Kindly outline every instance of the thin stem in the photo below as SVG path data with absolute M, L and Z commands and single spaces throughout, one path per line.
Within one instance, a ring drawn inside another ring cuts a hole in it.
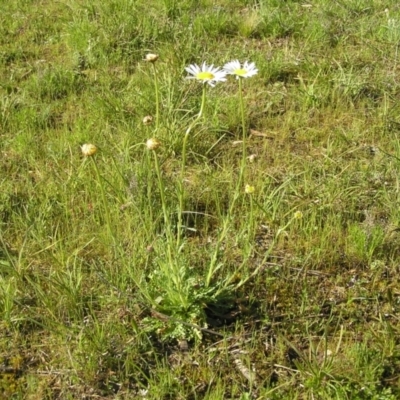
M 204 110 L 206 98 L 206 90 L 207 86 L 204 84 L 203 83 L 202 100 L 201 107 L 198 115 L 196 119 L 197 121 L 202 115 Z
M 233 209 L 239 196 L 242 191 L 243 181 L 246 165 L 246 133 L 247 129 L 246 125 L 244 107 L 244 103 L 242 89 L 242 80 L 244 79 L 239 77 L 238 82 L 239 80 L 239 99 L 241 116 L 242 124 L 242 155 L 239 173 L 239 178 L 238 178 L 234 197 L 230 206 L 229 213 L 230 215 L 233 211 Z
M 243 78 L 240 78 L 238 79 L 239 83 L 239 88 L 240 106 L 241 111 L 242 127 L 242 138 L 244 142 L 244 140 L 246 136 L 246 127 L 244 109 L 244 105 L 242 87 L 242 82 Z
M 218 268 L 217 262 L 220 245 L 224 239 L 228 232 L 229 227 L 229 223 L 233 214 L 233 210 L 242 190 L 243 179 L 246 165 L 246 127 L 243 96 L 242 89 L 242 78 L 239 77 L 239 98 L 241 115 L 242 125 L 242 156 L 239 174 L 239 178 L 237 182 L 236 189 L 232 201 L 230 205 L 228 214 L 227 218 L 224 222 L 224 225 L 221 234 L 219 235 L 217 243 L 208 269 L 208 273 L 206 279 L 206 288 L 210 285 L 212 277 Z
M 180 300 L 180 304 L 187 307 L 187 299 L 183 296 L 182 281 L 183 281 L 177 258 L 173 251 L 174 251 L 174 245 L 170 217 L 167 208 L 164 185 L 162 179 L 160 166 L 157 154 L 155 150 L 153 150 L 154 161 L 158 182 L 162 206 L 165 228 L 167 244 L 166 246 L 167 254 L 167 260 L 164 260 L 160 265 L 164 270 L 167 281 L 165 283 L 168 292 L 169 291 L 177 292 Z M 171 289 L 171 282 L 173 286 Z
M 206 86 L 204 83 L 203 87 L 201 107 L 199 113 L 189 126 L 186 131 L 184 136 L 182 150 L 182 161 L 180 175 L 179 186 L 178 191 L 179 189 L 179 206 L 178 215 L 177 238 L 177 249 L 179 250 L 180 246 L 182 231 L 182 219 L 184 204 L 184 180 L 186 165 L 187 147 L 187 143 L 189 135 L 194 126 L 196 125 L 202 116 L 204 111 L 206 99 Z
M 243 78 L 238 78 L 239 84 L 239 95 L 240 105 L 242 124 L 242 157 L 240 169 L 240 173 L 238 182 L 238 186 L 239 192 L 242 185 L 242 182 L 245 169 L 246 165 L 246 131 L 247 129 L 245 120 L 244 105 L 242 87 L 242 82 Z
M 100 192 L 102 200 L 105 215 L 106 223 L 109 235 L 111 236 L 114 242 L 114 245 L 116 245 L 116 240 L 113 232 L 110 215 L 109 211 L 109 207 L 106 199 L 104 187 L 102 178 L 95 159 L 94 157 L 91 157 L 96 173 L 100 188 Z
M 147 188 L 147 195 L 148 207 L 145 208 L 148 210 L 150 219 L 150 223 L 153 223 L 153 215 L 152 188 L 152 184 L 148 183 Z M 146 155 L 147 171 L 150 171 L 151 171 L 151 163 L 150 156 L 147 151 Z M 149 172 L 148 178 L 147 178 L 149 183 L 150 181 L 151 183 L 151 177 Z
M 169 215 L 167 209 L 165 196 L 165 192 L 160 169 L 158 158 L 156 153 L 157 152 L 153 150 L 154 159 L 156 172 L 158 180 L 160 194 L 162 206 L 164 221 L 166 231 L 167 243 L 167 249 L 169 265 L 172 267 L 174 265 L 173 260 L 171 247 L 172 243 L 171 237 L 172 237 L 171 225 Z
M 219 252 L 221 244 L 225 237 L 228 231 L 230 219 L 228 215 L 227 219 L 224 220 L 223 227 L 222 231 L 220 235 L 218 235 L 218 239 L 211 259 L 210 262 L 206 279 L 205 286 L 205 287 L 209 287 L 213 276 L 219 267 L 215 264 L 217 264 Z
M 156 172 L 157 174 L 158 181 L 160 194 L 162 205 L 164 221 L 165 224 L 168 232 L 170 232 L 170 222 L 166 206 L 164 187 L 162 179 L 161 174 L 158 158 L 156 153 L 157 152 L 153 150 L 154 159 Z
M 254 224 L 253 199 L 253 195 L 250 195 L 250 209 L 249 224 L 249 228 L 248 233 L 249 231 L 249 237 L 253 234 L 254 230 Z
M 159 91 L 158 84 L 157 71 L 155 65 L 155 63 L 152 63 L 153 70 L 154 74 L 154 82 L 156 98 L 156 131 L 158 131 L 159 127 Z

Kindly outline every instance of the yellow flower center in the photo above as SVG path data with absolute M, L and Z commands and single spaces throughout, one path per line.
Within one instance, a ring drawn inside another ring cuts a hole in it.
M 196 76 L 197 79 L 202 80 L 210 80 L 214 79 L 215 76 L 210 72 L 199 72 Z
M 234 75 L 235 74 L 238 76 L 242 76 L 246 75 L 246 74 L 248 71 L 244 69 L 237 69 L 234 71 Z

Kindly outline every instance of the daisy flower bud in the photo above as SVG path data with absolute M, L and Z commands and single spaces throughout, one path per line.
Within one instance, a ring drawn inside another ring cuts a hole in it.
M 159 148 L 161 144 L 161 143 L 158 139 L 154 138 L 151 138 L 146 141 L 146 146 L 148 150 L 155 150 Z
M 151 125 L 153 121 L 153 117 L 149 115 L 148 115 L 144 117 L 142 122 L 143 122 L 144 125 Z
M 150 53 L 145 56 L 145 61 L 152 63 L 154 63 L 158 60 L 159 56 L 159 55 L 151 53 Z
M 97 147 L 95 145 L 91 144 L 85 144 L 81 146 L 81 149 L 82 155 L 86 157 L 94 155 L 97 151 Z

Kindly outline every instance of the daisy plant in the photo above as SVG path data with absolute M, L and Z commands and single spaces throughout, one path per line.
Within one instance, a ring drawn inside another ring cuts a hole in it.
M 185 78 L 190 80 L 193 79 L 203 84 L 202 99 L 199 113 L 186 130 L 183 142 L 182 155 L 182 161 L 180 178 L 179 199 L 178 231 L 177 234 L 177 246 L 179 250 L 180 244 L 182 223 L 183 201 L 183 184 L 186 161 L 186 150 L 188 137 L 191 131 L 201 118 L 204 110 L 206 98 L 206 92 L 207 86 L 214 87 L 217 83 L 226 81 L 226 72 L 219 67 L 214 67 L 214 64 L 208 65 L 204 62 L 200 65 L 192 64 L 184 69 L 190 74 Z

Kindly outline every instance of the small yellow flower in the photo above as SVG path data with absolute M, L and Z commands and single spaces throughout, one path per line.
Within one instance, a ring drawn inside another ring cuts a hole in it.
M 144 117 L 142 122 L 143 122 L 144 125 L 151 125 L 153 121 L 153 117 L 149 115 L 148 115 Z
M 156 138 L 151 138 L 146 141 L 146 146 L 148 150 L 155 150 L 159 148 L 161 144 L 161 142 Z
M 150 53 L 145 56 L 145 59 L 147 62 L 154 63 L 158 60 L 159 56 L 159 55 L 151 53 Z
M 81 146 L 81 151 L 83 155 L 84 156 L 86 157 L 94 155 L 97 151 L 97 147 L 95 145 L 91 144 L 85 144 Z
M 300 211 L 296 211 L 294 214 L 294 219 L 301 219 L 303 217 L 303 213 Z
M 245 193 L 248 194 L 253 194 L 255 190 L 254 186 L 252 186 L 248 184 L 246 184 L 245 187 Z

